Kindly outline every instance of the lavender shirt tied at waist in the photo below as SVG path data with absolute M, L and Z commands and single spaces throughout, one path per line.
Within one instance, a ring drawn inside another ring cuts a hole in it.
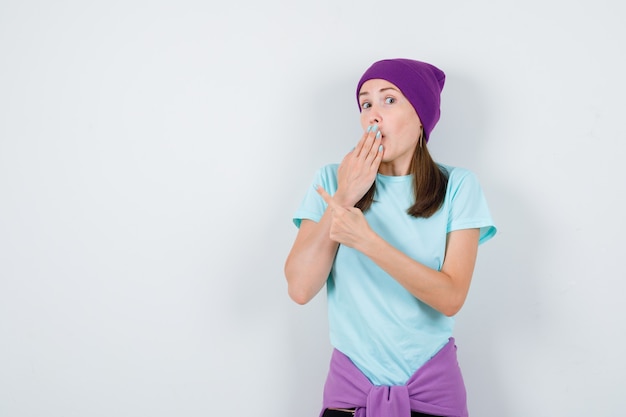
M 428 414 L 447 417 L 467 417 L 466 391 L 457 359 L 454 338 L 450 338 L 447 344 L 434 356 L 414 373 L 406 384 L 401 386 L 375 386 L 369 380 L 352 362 L 346 355 L 335 349 L 332 355 L 329 372 L 324 389 L 322 415 L 325 408 L 356 408 L 355 417 L 410 417 L 411 410 Z

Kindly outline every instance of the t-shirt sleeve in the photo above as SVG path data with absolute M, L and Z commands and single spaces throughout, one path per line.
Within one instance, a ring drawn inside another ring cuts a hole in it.
M 448 232 L 456 230 L 475 228 L 480 228 L 480 233 L 479 244 L 486 242 L 496 234 L 496 228 L 492 219 L 484 194 L 476 176 L 472 172 L 465 170 L 455 170 L 451 175 L 449 181 L 450 204 L 449 209 Z
M 327 165 L 317 171 L 312 182 L 307 191 L 299 207 L 296 211 L 293 217 L 294 224 L 299 228 L 302 220 L 306 219 L 318 222 L 321 220 L 327 205 L 319 194 L 317 193 L 316 188 L 319 184 L 331 195 L 335 194 L 337 186 L 336 175 L 337 165 Z

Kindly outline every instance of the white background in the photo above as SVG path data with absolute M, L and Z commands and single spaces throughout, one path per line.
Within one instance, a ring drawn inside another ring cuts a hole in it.
M 262 416 L 316 416 L 329 357 L 324 293 L 303 308 L 289 301 L 282 268 L 296 231 L 290 220 L 318 166 L 340 160 L 360 136 L 354 88 L 362 72 L 376 59 L 406 57 L 433 62 L 447 73 L 441 121 L 432 134 L 431 150 L 438 161 L 469 168 L 479 175 L 500 233 L 481 248 L 469 299 L 457 319 L 456 335 L 473 417 L 620 416 L 626 407 L 624 280 L 625 147 L 626 81 L 624 6 L 618 0 L 527 1 L 233 1 L 0 1 L 0 417 L 191 416 L 253 415 Z

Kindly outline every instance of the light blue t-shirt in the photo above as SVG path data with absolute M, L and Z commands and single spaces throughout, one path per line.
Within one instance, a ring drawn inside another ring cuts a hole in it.
M 452 335 L 454 319 L 436 311 L 416 298 L 366 256 L 354 249 L 340 245 L 327 282 L 330 339 L 333 346 L 348 356 L 363 373 L 376 385 L 403 385 L 413 373 L 441 349 Z M 416 218 L 407 214 L 407 209 L 414 203 L 412 176 L 391 176 L 377 175 L 374 203 L 364 214 L 371 228 L 394 247 L 421 263 L 433 269 L 440 270 L 444 260 L 447 233 L 455 230 L 473 228 L 480 228 L 480 243 L 487 241 L 496 233 L 482 190 L 474 174 L 467 170 L 442 165 L 450 174 L 443 206 L 430 218 Z M 332 196 L 337 188 L 337 164 L 331 164 L 319 170 L 300 207 L 294 215 L 294 222 L 298 228 L 303 218 L 319 222 L 327 205 L 315 190 L 316 185 L 322 185 Z

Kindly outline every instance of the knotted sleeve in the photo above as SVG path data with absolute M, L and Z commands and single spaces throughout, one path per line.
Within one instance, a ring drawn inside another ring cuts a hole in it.
M 411 411 L 447 417 L 467 417 L 466 394 L 464 383 L 457 359 L 455 340 L 451 337 L 448 343 L 410 378 L 404 386 L 374 386 L 346 355 L 335 349 L 332 355 L 330 368 L 324 389 L 324 401 L 321 416 L 325 408 L 356 408 L 355 417 L 410 417 Z

